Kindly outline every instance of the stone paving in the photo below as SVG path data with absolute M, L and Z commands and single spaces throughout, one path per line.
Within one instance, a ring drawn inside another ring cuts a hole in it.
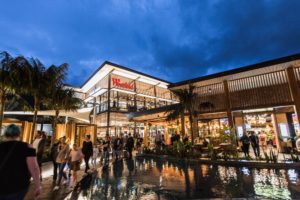
M 41 194 L 39 199 L 42 200 L 61 200 L 65 198 L 68 194 L 72 192 L 72 188 L 70 187 L 71 183 L 70 179 L 67 184 L 63 185 L 62 183 L 59 190 L 53 191 L 54 185 L 52 177 L 52 164 L 49 162 L 43 164 L 43 178 L 44 176 L 42 183 L 42 194 Z M 30 186 L 29 192 L 27 194 L 25 198 L 25 200 L 33 200 L 34 198 L 34 184 L 33 182 Z M 78 171 L 78 180 L 82 180 L 81 179 L 84 174 L 83 167 L 82 165 L 80 171 Z

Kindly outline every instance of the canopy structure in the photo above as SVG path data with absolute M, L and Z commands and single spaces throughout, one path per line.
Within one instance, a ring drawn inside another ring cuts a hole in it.
M 60 110 L 59 115 L 59 116 L 68 117 L 74 118 L 80 120 L 84 122 L 89 123 L 90 121 L 89 117 L 91 112 L 93 108 L 91 107 L 87 108 L 84 108 L 78 109 L 75 111 L 68 111 Z M 23 112 L 25 111 L 5 111 L 4 114 L 11 115 L 33 115 L 33 112 L 29 111 Z M 55 116 L 55 110 L 44 110 L 42 111 L 38 111 L 38 116 Z

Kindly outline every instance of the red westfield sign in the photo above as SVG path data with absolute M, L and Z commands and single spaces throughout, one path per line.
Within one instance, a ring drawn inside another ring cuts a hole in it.
M 130 90 L 134 90 L 134 83 L 122 82 L 121 81 L 119 78 L 112 78 L 112 82 L 113 86 L 123 89 Z

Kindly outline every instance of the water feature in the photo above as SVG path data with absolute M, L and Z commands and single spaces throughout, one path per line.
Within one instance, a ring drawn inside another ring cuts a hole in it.
M 133 160 L 116 162 L 111 164 L 108 170 L 100 171 L 88 190 L 79 192 L 79 197 L 87 197 L 87 199 L 138 199 L 153 200 L 158 199 L 162 200 L 177 199 L 210 198 L 256 198 L 279 199 L 300 199 L 300 177 L 299 170 L 289 169 L 290 170 L 274 169 L 252 169 L 244 167 L 239 168 L 197 164 L 188 164 L 184 162 L 173 162 L 150 159 L 139 159 Z

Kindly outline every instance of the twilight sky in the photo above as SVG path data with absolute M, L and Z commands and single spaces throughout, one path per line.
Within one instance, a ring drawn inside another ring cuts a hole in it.
M 102 0 L 53 0 L 49 1 L 33 0 L 12 0 L 6 1 L 2 0 L 0 6 L 0 51 L 5 50 L 14 55 L 21 54 L 28 57 L 37 57 L 47 66 L 53 63 L 57 65 L 66 62 L 70 65 L 67 83 L 80 86 L 97 68 L 103 61 L 108 60 L 169 81 L 174 82 L 201 76 L 296 53 L 300 53 L 300 0 L 294 0 L 193 0 Z

